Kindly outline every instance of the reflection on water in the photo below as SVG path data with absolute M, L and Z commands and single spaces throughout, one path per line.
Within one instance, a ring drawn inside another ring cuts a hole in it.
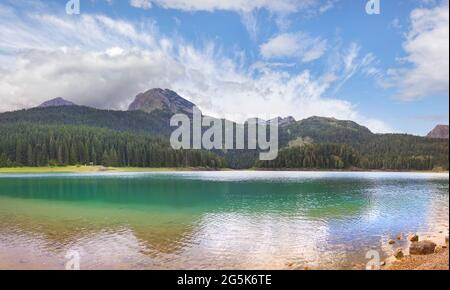
M 90 269 L 280 269 L 296 267 L 329 268 L 350 268 L 365 262 L 365 253 L 371 249 L 377 249 L 389 256 L 394 249 L 385 242 L 400 233 L 420 232 L 425 234 L 448 228 L 449 193 L 448 174 L 378 173 L 213 172 L 203 173 L 192 173 L 117 174 L 89 174 L 0 175 L 0 268 L 41 268 L 64 269 L 66 251 L 73 249 L 80 251 L 82 268 Z

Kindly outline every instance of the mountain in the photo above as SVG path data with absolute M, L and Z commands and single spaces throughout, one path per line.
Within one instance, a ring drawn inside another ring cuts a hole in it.
M 427 138 L 444 139 L 449 139 L 449 125 L 437 125 L 427 136 Z
M 134 101 L 130 105 L 128 111 L 142 111 L 147 113 L 151 113 L 158 110 L 169 112 L 173 114 L 182 113 L 190 115 L 193 113 L 194 104 L 181 97 L 176 93 L 170 90 L 156 89 L 152 89 L 148 91 L 140 94 L 136 96 Z
M 56 98 L 45 102 L 38 106 L 40 108 L 56 107 L 71 106 L 75 106 L 75 104 L 62 98 Z
M 283 128 L 283 126 L 280 135 L 281 146 L 286 147 L 290 141 L 298 139 L 308 139 L 317 143 L 330 143 L 351 144 L 362 143 L 375 136 L 369 129 L 352 121 L 344 121 L 331 118 L 319 117 L 315 116 L 306 119 L 291 123 Z
M 279 127 L 285 127 L 294 124 L 296 121 L 294 117 L 290 116 L 285 118 L 280 117 L 276 118 L 270 121 L 277 120 L 278 120 L 278 123 Z
M 140 111 L 123 111 L 103 110 L 87 107 L 74 105 L 74 106 L 35 108 L 11 112 L 0 113 L 0 123 L 26 123 L 52 125 L 65 125 L 84 126 L 108 129 L 119 131 L 152 135 L 157 136 L 168 137 L 171 131 L 169 119 L 170 120 L 172 114 L 158 110 L 151 113 L 147 113 Z
M 278 121 L 279 121 L 279 126 L 284 127 L 284 126 L 288 126 L 296 122 L 295 118 L 291 116 L 285 118 L 281 118 L 281 116 Z
M 313 117 L 297 121 L 293 117 L 279 118 L 279 145 L 281 150 L 293 150 L 285 152 L 279 163 L 264 165 L 275 168 L 295 167 L 301 164 L 312 166 L 350 166 L 368 169 L 413 170 L 431 170 L 435 168 L 448 168 L 448 139 L 436 139 L 400 134 L 373 134 L 369 129 L 354 122 L 320 117 Z M 138 95 L 128 111 L 103 110 L 75 105 L 57 107 L 47 106 L 12 112 L 0 113 L 0 125 L 11 125 L 8 130 L 14 133 L 14 126 L 32 124 L 38 126 L 50 126 L 48 132 L 59 130 L 67 126 L 73 132 L 77 127 L 106 129 L 125 133 L 130 142 L 144 136 L 161 138 L 167 142 L 174 129 L 170 125 L 170 120 L 174 113 L 182 113 L 191 114 L 194 104 L 184 99 L 171 90 L 153 89 Z M 225 158 L 228 167 L 239 169 L 253 167 L 259 154 L 254 150 L 217 150 L 213 153 Z M 15 140 L 8 139 L 3 151 L 0 145 L 0 154 L 8 154 L 9 161 L 14 162 Z M 301 162 L 296 159 L 301 157 L 306 158 Z M 49 151 L 49 142 L 45 147 Z M 57 101 L 53 105 L 62 103 Z

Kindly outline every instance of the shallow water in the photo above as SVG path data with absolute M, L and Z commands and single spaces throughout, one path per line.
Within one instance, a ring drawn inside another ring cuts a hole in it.
M 367 263 L 366 252 L 372 249 L 377 250 L 383 258 L 390 255 L 395 248 L 404 245 L 400 242 L 391 247 L 387 242 L 401 233 L 415 232 L 425 236 L 441 231 L 448 231 L 449 219 L 449 174 L 386 173 L 288 172 L 203 172 L 179 173 L 135 173 L 0 175 L 0 268 L 29 269 L 64 269 L 67 251 L 75 250 L 80 253 L 81 269 L 271 269 L 314 268 L 327 269 L 363 267 Z

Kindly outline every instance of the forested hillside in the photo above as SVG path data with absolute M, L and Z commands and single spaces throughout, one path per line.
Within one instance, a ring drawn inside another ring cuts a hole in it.
M 274 169 L 284 168 L 295 169 L 343 169 L 357 166 L 360 162 L 360 156 L 356 151 L 347 145 L 327 144 L 307 144 L 303 146 L 294 147 L 280 151 L 278 158 L 273 161 L 259 161 L 256 163 L 256 167 Z
M 365 142 L 354 146 L 360 152 L 361 158 L 360 168 L 380 169 L 411 170 L 422 170 L 443 169 L 448 170 L 449 166 L 449 144 L 448 140 L 438 139 L 431 139 L 409 135 L 389 134 L 377 135 Z
M 331 168 L 340 169 L 344 164 L 344 168 L 355 167 L 363 169 L 390 170 L 427 170 L 440 169 L 449 170 L 449 141 L 444 139 L 434 139 L 402 134 L 373 134 L 366 128 L 350 121 L 343 121 L 327 118 L 313 117 L 293 124 L 283 130 L 280 137 L 283 147 L 301 147 L 299 148 L 286 149 L 281 152 L 278 162 L 269 162 L 257 163 L 257 166 L 278 168 L 282 168 L 284 163 L 289 168 Z M 350 147 L 356 157 L 350 162 L 346 158 Z M 332 166 L 334 160 L 342 160 Z
M 355 149 L 351 146 L 342 144 L 307 144 L 286 149 L 280 151 L 278 158 L 273 161 L 256 162 L 256 167 L 260 168 L 283 169 L 281 168 L 298 169 L 346 169 L 387 170 L 448 170 L 448 142 L 423 144 L 422 142 L 414 143 L 414 137 L 408 136 L 391 136 L 388 143 L 381 141 L 385 136 L 380 136 L 379 140 L 357 146 L 360 150 Z M 395 146 L 397 142 L 401 144 L 405 144 L 405 151 Z M 398 141 L 392 143 L 392 138 L 398 138 Z
M 299 168 L 334 169 L 356 168 L 372 170 L 449 170 L 449 141 L 444 139 L 433 139 L 401 134 L 373 134 L 368 129 L 353 122 L 324 118 L 313 117 L 299 122 L 288 127 L 282 134 L 282 141 L 287 148 L 281 151 L 277 160 L 269 162 L 257 162 L 255 167 L 270 168 Z
M 45 166 L 84 165 L 88 164 L 123 167 L 203 167 L 220 168 L 225 166 L 224 160 L 211 152 L 186 150 L 172 150 L 166 140 L 124 132 L 119 132 L 106 129 L 92 128 L 80 126 L 48 125 L 35 125 L 27 123 L 18 123 L 14 124 L 0 124 L 0 167 L 25 166 Z
M 283 147 L 288 146 L 290 141 L 300 138 L 307 138 L 316 143 L 328 143 L 351 144 L 358 144 L 366 141 L 375 135 L 368 128 L 361 126 L 354 122 L 350 121 L 343 121 L 330 118 L 312 117 L 294 123 L 283 129 L 281 135 L 281 143 Z
M 170 149 L 168 139 L 173 130 L 170 126 L 170 119 L 179 106 L 184 103 L 178 95 L 175 106 L 165 99 L 158 103 L 170 103 L 162 109 L 153 109 L 148 113 L 141 111 L 111 111 L 73 105 L 30 109 L 13 112 L 0 113 L 0 166 L 32 166 L 85 164 L 92 163 L 113 166 L 172 167 L 199 166 L 220 167 L 226 166 L 236 169 L 256 167 L 271 168 L 296 168 L 339 169 L 352 168 L 390 170 L 419 170 L 448 169 L 449 165 L 448 157 L 449 143 L 448 139 L 433 139 L 408 135 L 390 134 L 373 134 L 369 129 L 354 122 L 318 117 L 297 121 L 292 118 L 279 127 L 279 138 L 281 151 L 277 160 L 269 162 L 258 162 L 259 152 L 250 150 L 236 150 L 207 152 L 201 151 L 175 151 Z M 147 98 L 155 97 L 151 93 Z
M 120 131 L 150 134 L 154 136 L 169 136 L 171 131 L 169 121 L 172 115 L 168 112 L 158 111 L 147 113 L 139 111 L 119 111 L 101 110 L 88 107 L 78 106 L 64 106 L 58 107 L 33 108 L 33 109 L 2 113 L 0 115 L 0 124 L 21 122 L 23 123 L 44 124 L 84 126 L 97 127 Z

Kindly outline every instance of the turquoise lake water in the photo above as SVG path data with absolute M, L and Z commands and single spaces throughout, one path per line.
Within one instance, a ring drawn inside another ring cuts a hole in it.
M 362 268 L 366 264 L 366 252 L 372 249 L 379 251 L 382 257 L 390 256 L 394 248 L 407 245 L 400 242 L 392 246 L 387 242 L 399 234 L 416 233 L 431 235 L 439 231 L 448 231 L 449 219 L 449 174 L 403 173 L 282 172 L 244 172 L 142 173 L 56 174 L 0 175 L 0 268 L 29 269 L 64 269 L 67 251 L 75 250 L 80 253 L 81 268 L 88 269 L 301 269 L 305 268 L 336 269 Z

